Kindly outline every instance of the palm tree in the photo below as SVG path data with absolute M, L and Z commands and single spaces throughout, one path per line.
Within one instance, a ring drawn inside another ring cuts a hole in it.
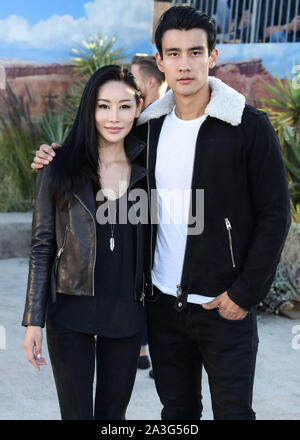
M 110 39 L 106 36 L 102 37 L 100 32 L 93 37 L 89 37 L 89 41 L 82 41 L 82 43 L 77 45 L 77 48 L 73 48 L 71 51 L 77 55 L 73 59 L 77 72 L 86 77 L 90 76 L 98 69 L 106 65 L 119 63 L 127 57 L 124 53 L 124 48 L 115 49 L 114 47 L 116 43 L 116 37 L 114 36 Z
M 118 64 L 128 56 L 125 53 L 125 49 L 122 47 L 115 48 L 117 41 L 116 36 L 109 39 L 106 35 L 102 38 L 100 32 L 94 36 L 90 36 L 88 41 L 83 41 L 71 50 L 77 57 L 73 57 L 74 69 L 77 74 L 79 79 L 75 80 L 71 86 L 68 97 L 61 95 L 58 101 L 60 113 L 64 112 L 65 121 L 68 127 L 72 126 L 84 87 L 90 76 L 97 70 L 105 65 Z

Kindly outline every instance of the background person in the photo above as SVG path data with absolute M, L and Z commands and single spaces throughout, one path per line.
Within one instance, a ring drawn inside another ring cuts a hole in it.
M 163 96 L 166 88 L 164 74 L 158 69 L 155 57 L 154 55 L 136 55 L 131 62 L 131 71 L 135 77 L 138 83 L 143 101 L 143 110 L 151 104 Z M 146 352 L 146 346 L 148 343 L 147 328 L 145 327 L 139 360 L 138 368 L 144 369 L 149 368 L 150 362 Z M 149 374 L 153 379 L 153 370 L 150 370 Z
M 281 1 L 273 0 L 273 2 L 269 2 L 267 11 L 266 8 L 266 4 L 263 2 L 261 6 L 259 29 L 259 38 L 262 40 L 265 34 L 266 41 L 273 42 L 285 42 L 287 32 L 287 42 L 292 42 L 294 38 L 294 31 L 296 31 L 295 42 L 300 41 L 300 3 L 295 0 L 291 0 L 289 14 L 287 17 L 286 7 L 283 1 L 281 9 Z M 249 8 L 249 0 L 246 0 L 245 3 L 239 1 L 238 12 L 238 25 L 237 32 L 242 42 L 250 42 L 252 18 L 252 12 Z M 230 5 L 230 0 L 227 0 L 228 9 Z M 235 13 L 235 1 L 233 4 L 233 10 Z M 249 25 L 249 30 L 246 29 Z
M 158 69 L 155 57 L 154 55 L 137 55 L 132 58 L 131 65 L 131 71 L 135 77 L 138 83 L 143 101 L 143 106 L 142 111 L 146 108 L 151 104 L 162 97 L 164 95 L 166 87 L 164 74 Z
M 261 23 L 262 27 L 266 17 L 267 22 L 266 33 L 266 39 L 272 42 L 285 42 L 286 34 L 287 32 L 287 42 L 292 42 L 294 35 L 294 30 L 296 30 L 296 42 L 300 42 L 300 2 L 295 0 L 291 0 L 289 16 L 287 17 L 286 7 L 283 2 L 282 14 L 280 18 L 280 2 L 278 1 L 275 2 L 274 16 L 273 26 L 271 26 L 272 22 L 272 7 L 270 3 L 267 13 L 265 11 L 264 5 L 262 8 Z M 263 36 L 264 29 L 261 29 L 260 34 Z

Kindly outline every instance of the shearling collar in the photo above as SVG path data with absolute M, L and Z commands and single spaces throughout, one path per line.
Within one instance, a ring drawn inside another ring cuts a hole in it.
M 227 85 L 219 79 L 211 76 L 208 76 L 208 81 L 211 92 L 211 98 L 205 110 L 206 115 L 217 118 L 234 126 L 236 126 L 240 124 L 245 105 L 245 97 L 235 90 Z M 170 113 L 175 105 L 175 98 L 172 90 L 169 90 L 166 95 L 146 108 L 140 115 L 137 122 L 137 125 L 141 125 L 151 119 L 155 119 Z

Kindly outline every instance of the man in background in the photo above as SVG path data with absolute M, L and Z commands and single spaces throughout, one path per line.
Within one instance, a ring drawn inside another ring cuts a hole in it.
M 165 78 L 163 73 L 159 71 L 156 62 L 155 55 L 150 55 L 138 54 L 134 56 L 131 62 L 131 71 L 137 80 L 139 86 L 142 94 L 143 104 L 143 110 L 155 101 L 162 97 L 165 92 Z
M 131 70 L 137 81 L 142 94 L 143 104 L 143 110 L 155 101 L 161 98 L 165 92 L 166 87 L 164 74 L 158 69 L 155 56 L 150 55 L 138 54 L 131 60 Z M 146 351 L 146 347 L 148 343 L 147 329 L 145 327 L 143 339 L 139 357 L 138 368 L 143 369 L 149 368 L 150 362 Z M 152 368 L 149 373 L 150 377 L 154 377 Z

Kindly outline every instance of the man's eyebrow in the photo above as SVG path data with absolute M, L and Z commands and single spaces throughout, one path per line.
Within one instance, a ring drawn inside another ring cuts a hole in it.
M 166 48 L 165 51 L 168 52 L 179 51 L 182 49 L 176 48 Z
M 205 48 L 205 46 L 201 45 L 196 46 L 188 49 L 191 51 L 198 50 L 204 50 Z
M 112 101 L 103 98 L 99 98 L 99 99 L 96 100 L 99 101 L 111 102 Z M 131 100 L 129 99 L 124 99 L 122 100 L 118 101 L 120 102 L 131 102 Z
M 203 45 L 197 45 L 199 46 L 195 46 L 188 49 L 189 51 L 200 50 L 205 50 L 205 46 Z M 182 50 L 180 48 L 172 47 L 170 48 L 166 48 L 165 51 L 168 52 L 178 51 L 178 52 Z

